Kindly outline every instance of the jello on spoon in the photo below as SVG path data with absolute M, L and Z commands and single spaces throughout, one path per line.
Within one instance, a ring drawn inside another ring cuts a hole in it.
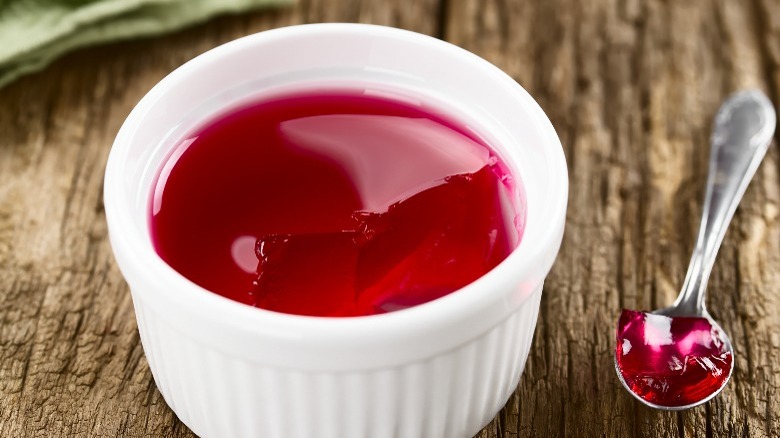
M 726 100 L 716 115 L 711 142 L 709 172 L 699 234 L 682 290 L 673 306 L 651 312 L 623 311 L 617 326 L 615 363 L 618 376 L 625 387 L 639 400 L 651 407 L 668 410 L 688 409 L 708 401 L 724 388 L 733 370 L 733 351 L 729 338 L 706 310 L 704 299 L 707 281 L 728 225 L 745 190 L 767 150 L 775 131 L 776 117 L 773 106 L 764 94 L 755 89 L 735 94 Z
M 618 342 L 616 360 L 619 373 L 625 386 L 636 396 L 647 403 L 666 408 L 681 408 L 697 404 L 715 395 L 727 382 L 733 366 L 733 354 L 728 338 L 719 327 L 707 318 L 699 317 L 673 317 L 652 313 L 624 310 L 618 324 Z

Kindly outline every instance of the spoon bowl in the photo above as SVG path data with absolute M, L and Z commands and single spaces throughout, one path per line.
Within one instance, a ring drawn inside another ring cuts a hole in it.
M 764 94 L 757 90 L 747 90 L 732 95 L 722 105 L 715 118 L 711 142 L 709 171 L 699 233 L 683 287 L 673 306 L 651 312 L 623 311 L 618 323 L 616 339 L 615 367 L 620 381 L 633 396 L 650 407 L 666 410 L 684 410 L 703 404 L 718 394 L 726 385 L 734 369 L 733 347 L 727 335 L 707 311 L 705 305 L 705 290 L 713 264 L 729 223 L 748 185 L 765 154 L 775 132 L 776 116 L 772 104 Z
M 615 360 L 616 370 L 621 382 L 634 397 L 651 407 L 664 410 L 684 410 L 706 402 L 718 394 L 727 384 L 734 367 L 733 349 L 729 338 L 712 317 L 668 316 L 658 312 L 650 313 L 626 310 L 621 314 L 617 336 L 618 343 Z

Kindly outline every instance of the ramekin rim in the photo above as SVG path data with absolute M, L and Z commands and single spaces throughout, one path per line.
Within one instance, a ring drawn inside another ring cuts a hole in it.
M 104 205 L 113 249 L 121 269 L 125 263 L 133 269 L 142 271 L 156 283 L 165 285 L 155 288 L 166 294 L 166 298 L 204 315 L 220 314 L 223 322 L 246 330 L 279 333 L 279 329 L 289 330 L 291 334 L 303 334 L 316 337 L 376 335 L 381 332 L 395 332 L 401 326 L 411 333 L 418 329 L 449 323 L 486 305 L 487 283 L 510 285 L 517 276 L 526 277 L 531 269 L 542 269 L 546 275 L 552 264 L 552 260 L 545 266 L 534 265 L 533 260 L 553 259 L 542 255 L 557 250 L 564 225 L 568 194 L 568 173 L 562 146 L 548 117 L 526 90 L 500 69 L 477 55 L 445 41 L 411 31 L 378 25 L 347 23 L 319 23 L 282 27 L 242 37 L 205 52 L 179 67 L 156 84 L 137 104 L 122 125 L 112 146 L 106 167 L 104 186 Z M 133 226 L 123 226 L 130 221 L 131 211 L 121 199 L 121 165 L 133 135 L 144 115 L 178 78 L 224 54 L 261 39 L 283 38 L 301 32 L 367 32 L 401 38 L 413 38 L 418 43 L 433 45 L 457 55 L 470 57 L 492 79 L 504 82 L 504 87 L 514 92 L 520 103 L 535 116 L 534 123 L 543 134 L 553 186 L 548 188 L 551 194 L 546 200 L 551 204 L 549 225 L 544 229 L 538 245 L 513 252 L 504 262 L 474 282 L 442 298 L 404 310 L 385 314 L 344 318 L 316 317 L 285 314 L 251 307 L 217 295 L 195 284 L 169 266 L 152 250 L 130 232 L 115 232 L 120 229 L 133 230 Z M 530 287 L 535 288 L 543 281 L 543 275 Z

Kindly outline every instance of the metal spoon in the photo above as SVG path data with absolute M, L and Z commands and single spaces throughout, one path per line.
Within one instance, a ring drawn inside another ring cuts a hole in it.
M 709 171 L 699 233 L 683 287 L 673 306 L 647 313 L 624 311 L 618 329 L 618 342 L 615 359 L 618 376 L 625 387 L 639 400 L 651 407 L 667 410 L 683 410 L 702 404 L 717 395 L 728 381 L 733 369 L 733 349 L 727 336 L 707 311 L 705 305 L 705 288 L 719 248 L 738 204 L 762 159 L 774 135 L 776 120 L 774 108 L 768 98 L 757 89 L 735 93 L 725 101 L 716 115 L 711 140 Z M 675 388 L 674 385 L 685 385 L 686 380 L 679 377 L 686 372 L 697 372 L 703 380 L 692 383 L 700 386 Z M 646 361 L 640 361 L 642 354 L 660 354 L 663 350 L 667 356 L 658 356 L 663 372 Z M 638 381 L 636 371 L 644 368 Z M 628 359 L 633 347 L 635 356 Z

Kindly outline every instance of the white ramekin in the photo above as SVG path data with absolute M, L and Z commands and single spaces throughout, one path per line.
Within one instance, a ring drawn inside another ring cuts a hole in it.
M 537 318 L 543 282 L 557 254 L 563 233 L 569 183 L 561 145 L 547 117 L 529 94 L 508 76 L 484 60 L 451 44 L 421 34 L 385 27 L 354 24 L 317 24 L 282 28 L 248 36 L 219 47 L 193 59 L 162 80 L 135 107 L 116 136 L 107 165 L 104 192 L 106 214 L 114 255 L 131 289 L 141 340 L 158 389 L 181 420 L 198 435 L 212 437 L 468 437 L 476 433 L 499 411 L 517 385 L 527 357 Z M 456 292 L 432 302 L 390 314 L 352 318 L 322 318 L 280 314 L 246 306 L 204 290 L 173 270 L 154 252 L 148 232 L 148 198 L 155 173 L 172 145 L 208 113 L 275 90 L 322 84 L 361 85 L 378 93 L 392 88 L 394 94 L 435 102 L 469 123 L 489 140 L 525 186 L 527 211 L 525 235 L 518 249 L 487 275 Z

